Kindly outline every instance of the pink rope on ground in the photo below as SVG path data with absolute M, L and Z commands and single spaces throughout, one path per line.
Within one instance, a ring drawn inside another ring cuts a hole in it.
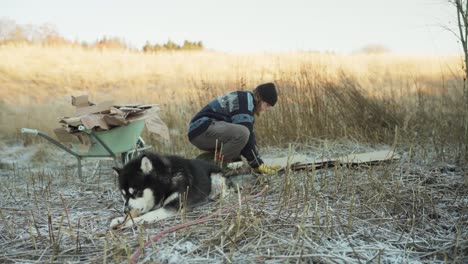
M 129 260 L 129 263 L 136 263 L 136 260 L 140 254 L 143 248 L 144 248 L 161 237 L 168 233 L 170 233 L 180 229 L 205 222 L 214 217 L 222 213 L 229 211 L 238 206 L 237 204 L 230 207 L 226 208 L 221 211 L 199 219 L 167 228 L 161 231 L 155 235 L 149 240 L 145 242 L 143 246 L 134 251 Z M 243 199 L 241 203 L 247 201 L 251 200 L 263 194 L 267 190 L 268 186 L 267 184 L 260 192 L 252 196 L 249 196 Z

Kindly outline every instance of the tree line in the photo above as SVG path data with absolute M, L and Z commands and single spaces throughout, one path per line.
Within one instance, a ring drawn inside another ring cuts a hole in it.
M 61 45 L 78 46 L 86 48 L 111 49 L 140 50 L 134 47 L 122 38 L 112 37 L 107 37 L 105 36 L 93 42 L 77 41 L 68 40 L 59 34 L 55 26 L 51 24 L 44 24 L 39 26 L 33 25 L 21 25 L 10 19 L 0 19 L 0 45 L 15 43 L 19 43 L 32 44 L 36 43 L 50 46 L 57 45 Z M 159 44 L 151 44 L 148 42 L 140 49 L 144 52 L 176 51 L 185 50 L 203 50 L 204 48 L 202 41 L 190 41 L 186 40 L 180 45 L 170 40 L 165 43 Z
M 145 52 L 150 52 L 167 51 L 188 50 L 203 50 L 204 48 L 203 44 L 201 41 L 195 42 L 193 42 L 185 40 L 183 44 L 179 45 L 174 42 L 170 40 L 163 44 L 155 44 L 153 45 L 148 42 L 143 46 L 142 50 Z

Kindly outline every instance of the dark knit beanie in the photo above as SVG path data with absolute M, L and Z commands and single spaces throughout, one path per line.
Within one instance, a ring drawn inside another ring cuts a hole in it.
M 264 101 L 273 106 L 276 104 L 277 100 L 277 94 L 275 86 L 273 83 L 266 83 L 258 86 L 255 89 L 260 97 L 262 101 Z

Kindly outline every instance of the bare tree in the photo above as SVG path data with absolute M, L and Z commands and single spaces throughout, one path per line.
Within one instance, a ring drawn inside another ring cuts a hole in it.
M 1 18 L 0 21 L 0 41 L 3 41 L 9 39 L 14 33 L 17 27 L 16 23 L 13 20 L 5 18 Z
M 464 112 L 464 143 L 465 147 L 464 150 L 465 154 L 464 156 L 466 162 L 468 159 L 468 87 L 467 83 L 468 77 L 468 46 L 467 42 L 468 30 L 468 0 L 448 0 L 456 7 L 457 17 L 458 32 L 457 36 L 461 42 L 464 54 L 464 67 L 465 75 L 463 80 L 464 105 L 465 103 Z

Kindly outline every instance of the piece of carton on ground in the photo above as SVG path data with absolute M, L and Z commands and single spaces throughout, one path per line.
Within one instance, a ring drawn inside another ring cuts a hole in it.
M 144 120 L 145 127 L 150 132 L 158 135 L 165 140 L 170 140 L 168 129 L 166 125 L 159 116 L 160 107 L 156 104 L 136 104 L 114 105 L 112 101 L 105 101 L 98 103 L 93 103 L 89 101 L 87 95 L 77 96 L 72 96 L 71 104 L 76 108 L 74 117 L 64 117 L 59 120 L 62 126 L 54 130 L 57 138 L 61 143 L 71 148 L 82 154 L 86 154 L 97 142 L 87 133 L 80 130 L 80 126 L 97 133 L 114 130 L 121 127 L 129 126 L 139 120 Z M 111 150 L 114 146 L 108 146 Z M 123 133 L 122 137 L 126 137 Z M 106 133 L 99 133 L 103 135 Z
M 392 150 L 379 150 L 369 152 L 345 155 L 332 158 L 318 158 L 320 159 L 313 158 L 307 155 L 297 153 L 289 156 L 274 158 L 263 158 L 264 163 L 270 166 L 274 166 L 280 168 L 278 172 L 282 173 L 289 169 L 293 171 L 318 169 L 322 169 L 335 166 L 356 166 L 360 164 L 365 164 L 370 165 L 399 160 L 400 156 Z M 230 178 L 235 185 L 243 186 L 254 180 L 256 178 L 251 174 L 241 174 Z M 243 166 L 243 162 L 236 162 L 226 165 L 231 169 L 238 169 Z
M 357 153 L 334 157 L 332 158 L 326 158 L 314 159 L 306 155 L 298 154 L 287 157 L 263 159 L 265 163 L 271 166 L 276 166 L 284 169 L 288 167 L 292 170 L 301 170 L 314 168 L 319 169 L 338 165 L 345 166 L 353 166 L 361 164 L 367 164 L 369 165 L 384 162 L 399 160 L 400 156 L 392 150 L 388 149 L 389 150 L 381 150 L 361 153 Z

